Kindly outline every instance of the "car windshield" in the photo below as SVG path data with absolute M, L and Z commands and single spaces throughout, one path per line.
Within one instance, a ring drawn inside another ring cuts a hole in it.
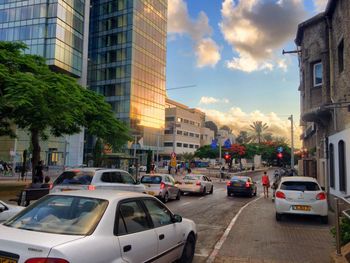
M 162 177 L 160 176 L 143 176 L 141 180 L 141 183 L 152 184 L 160 184 L 162 180 Z
M 5 226 L 32 231 L 71 235 L 88 235 L 92 233 L 96 227 L 108 205 L 108 201 L 100 199 L 74 196 L 48 195 L 21 212 L 12 219 L 4 224 Z
M 244 183 L 249 179 L 246 177 L 239 177 L 241 178 L 237 177 L 233 177 L 231 180 L 233 182 L 237 182 Z
M 192 175 L 190 176 L 186 176 L 185 175 L 184 180 L 201 180 L 201 176 L 197 175 Z
M 281 190 L 300 191 L 319 191 L 320 189 L 317 183 L 313 182 L 297 181 L 288 181 L 282 183 L 280 188 Z
M 75 171 L 68 171 L 64 172 L 54 181 L 53 186 L 62 184 L 67 185 L 71 184 L 86 185 L 90 185 L 93 177 L 95 173 L 92 171 L 82 171 L 79 170 Z

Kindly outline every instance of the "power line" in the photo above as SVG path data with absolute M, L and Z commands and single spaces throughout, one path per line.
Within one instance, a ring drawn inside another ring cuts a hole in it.
M 195 87 L 198 85 L 185 85 L 187 86 L 183 86 L 172 88 L 165 89 L 168 91 L 169 90 L 174 90 L 188 88 Z

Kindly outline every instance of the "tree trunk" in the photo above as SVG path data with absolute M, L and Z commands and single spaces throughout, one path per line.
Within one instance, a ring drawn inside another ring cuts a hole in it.
M 31 141 L 33 149 L 32 156 L 32 181 L 34 181 L 35 172 L 35 168 L 38 164 L 40 160 L 40 154 L 41 150 L 39 142 L 39 131 L 37 130 L 31 130 Z
M 23 155 L 23 159 L 21 173 L 21 177 L 22 181 L 25 175 L 26 170 L 27 166 L 26 168 L 27 158 L 27 150 L 24 150 Z

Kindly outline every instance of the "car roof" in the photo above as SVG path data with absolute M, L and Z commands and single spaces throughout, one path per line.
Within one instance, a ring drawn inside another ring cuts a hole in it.
M 282 177 L 281 182 L 292 181 L 298 181 L 309 182 L 313 182 L 317 183 L 317 180 L 316 179 L 312 177 L 300 176 L 285 176 L 287 177 Z
M 151 177 L 156 176 L 170 176 L 167 174 L 145 174 L 142 176 L 147 176 Z
M 103 171 L 101 170 L 106 171 L 120 171 L 127 172 L 124 170 L 112 168 L 107 168 L 91 167 L 84 167 L 82 168 L 71 168 L 64 171 L 65 172 L 73 171 L 90 172 Z
M 145 197 L 149 196 L 142 193 L 114 190 L 98 189 L 96 190 L 78 190 L 59 192 L 52 193 L 48 194 L 50 195 L 74 196 L 91 198 L 104 199 L 110 201 L 117 200 L 121 200 L 126 198 Z

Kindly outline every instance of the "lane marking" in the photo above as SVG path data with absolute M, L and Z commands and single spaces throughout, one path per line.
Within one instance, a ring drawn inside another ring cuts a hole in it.
M 249 202 L 241 208 L 238 212 L 232 219 L 229 225 L 220 239 L 215 245 L 215 246 L 212 252 L 206 262 L 209 263 L 213 263 L 219 251 L 226 240 L 232 228 L 236 222 L 243 210 L 251 204 L 256 202 L 257 201 L 263 197 L 261 196 L 257 198 L 256 199 Z
M 181 205 L 184 206 L 190 204 L 192 202 L 186 202 Z
M 206 257 L 209 255 L 207 254 L 201 254 L 195 253 L 194 256 L 201 257 Z
M 201 200 L 205 197 L 202 197 L 197 200 Z

